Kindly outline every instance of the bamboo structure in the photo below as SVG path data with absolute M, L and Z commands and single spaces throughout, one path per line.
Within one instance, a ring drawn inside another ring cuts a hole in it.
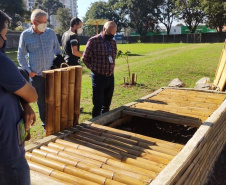
M 76 66 L 75 69 L 75 77 L 76 75 L 75 82 L 75 91 L 74 106 L 75 104 L 74 111 L 74 124 L 73 124 L 74 126 L 78 124 L 80 111 L 80 105 L 81 89 L 82 73 L 82 67 L 80 66 Z
M 54 134 L 54 114 L 52 113 L 56 112 L 54 110 L 54 86 L 51 84 L 54 84 L 54 72 L 52 71 L 44 71 L 42 74 L 43 76 L 46 80 L 45 86 L 46 86 L 45 90 L 46 98 L 45 97 L 46 105 L 46 121 L 48 124 L 46 126 L 46 135 L 48 136 L 52 134 Z
M 43 76 L 46 82 L 46 135 L 48 136 L 56 133 L 63 130 L 68 129 L 78 123 L 80 111 L 80 102 L 81 90 L 82 70 L 82 66 L 72 66 L 74 67 L 69 67 L 47 71 L 43 71 Z
M 71 184 L 90 184 L 121 185 L 125 184 L 132 185 L 191 185 L 204 184 L 216 159 L 226 142 L 226 93 L 218 93 L 211 91 L 200 91 L 189 89 L 177 89 L 163 88 L 137 101 L 124 106 L 116 111 L 111 111 L 93 122 L 91 121 L 76 125 L 71 132 L 59 137 L 54 138 L 50 136 L 45 139 L 42 145 L 30 148 L 26 154 L 26 158 L 32 171 L 46 175 L 58 180 L 60 183 Z M 168 141 L 161 139 L 114 128 L 125 122 L 129 122 L 137 115 L 150 119 L 165 120 L 169 124 L 187 125 L 190 121 L 192 126 L 197 127 L 197 130 L 191 138 L 185 145 Z M 158 114 L 154 114 L 157 110 Z

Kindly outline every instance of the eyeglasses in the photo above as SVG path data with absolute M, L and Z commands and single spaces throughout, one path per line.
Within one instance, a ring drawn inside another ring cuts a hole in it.
M 37 20 L 35 20 L 36 22 L 40 24 L 45 23 L 46 24 L 48 22 L 41 22 Z

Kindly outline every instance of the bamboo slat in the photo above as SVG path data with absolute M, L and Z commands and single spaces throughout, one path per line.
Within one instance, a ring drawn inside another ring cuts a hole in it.
M 224 48 L 222 51 L 222 52 L 218 65 L 218 67 L 215 75 L 214 84 L 215 85 L 217 86 L 222 76 L 223 71 L 226 61 L 226 52 Z
M 140 181 L 146 182 L 150 182 L 151 180 L 149 177 L 134 173 L 119 169 L 115 169 L 114 167 L 107 165 L 102 165 L 101 168 L 98 168 L 97 166 L 84 162 L 74 159 L 66 157 L 60 156 L 56 154 L 51 153 L 41 150 L 35 149 L 33 152 L 33 153 L 41 155 L 44 157 L 56 160 L 70 165 L 75 166 L 78 168 L 100 175 L 110 179 L 116 175 L 117 173 L 122 174 L 129 177 L 134 178 Z M 136 180 L 133 182 L 137 182 Z
M 62 69 L 61 72 L 61 123 L 60 127 L 61 131 L 62 131 L 68 128 L 68 108 L 69 96 L 68 98 L 69 90 L 69 70 L 67 69 Z
M 55 99 L 54 101 L 54 71 L 50 71 L 52 70 L 48 71 L 43 71 L 42 74 L 43 77 L 46 78 L 45 82 L 45 86 L 49 88 L 45 88 L 46 90 L 45 89 L 46 112 L 46 136 L 48 136 L 54 133 L 55 130 L 54 125 L 54 114 L 52 113 L 56 112 L 54 110 Z
M 87 125 L 87 127 L 92 127 L 101 129 L 106 131 L 107 132 L 114 132 L 114 134 L 124 136 L 128 138 L 129 138 L 140 141 L 145 141 L 145 140 L 150 142 L 154 142 L 158 145 L 159 143 L 163 143 L 171 146 L 179 148 L 183 148 L 183 145 L 175 143 L 173 143 L 159 139 L 154 138 L 137 134 L 131 132 L 120 130 L 113 128 L 101 125 L 100 125 L 93 123 L 91 125 Z
M 88 185 L 86 184 L 93 185 L 98 185 L 98 184 L 87 180 L 76 177 L 75 176 L 64 173 L 57 170 L 52 169 L 54 168 L 47 167 L 38 163 L 36 163 L 32 161 L 28 160 L 28 162 L 30 169 L 31 169 L 50 176 L 63 181 L 66 182 L 74 184 Z
M 75 66 L 75 89 L 74 96 L 75 94 L 74 101 L 74 126 L 76 126 L 77 125 L 79 121 L 80 107 L 81 90 L 82 76 L 82 67 L 80 66 Z
M 74 102 L 75 94 L 74 96 L 75 88 L 75 67 L 70 67 L 69 70 L 69 96 L 68 107 L 69 105 L 68 110 L 68 128 L 71 127 L 73 127 L 74 117 Z
M 58 69 L 54 70 L 54 88 L 55 104 L 54 121 L 54 126 L 55 130 L 54 133 L 56 133 L 60 131 L 61 112 L 61 71 L 60 69 L 56 70 Z

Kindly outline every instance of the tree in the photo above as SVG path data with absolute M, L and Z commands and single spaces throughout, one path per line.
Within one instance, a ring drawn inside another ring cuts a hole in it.
M 56 15 L 56 13 L 58 9 L 59 8 L 63 8 L 63 4 L 58 0 L 35 0 L 32 9 L 36 9 L 38 8 L 43 10 L 46 11 L 49 17 L 52 15 Z M 48 19 L 48 22 L 50 26 L 50 19 Z
M 176 4 L 177 4 L 178 7 L 180 7 L 180 13 L 178 16 L 179 19 L 184 21 L 184 22 L 190 31 L 190 33 L 194 33 L 196 30 L 196 29 L 199 24 L 204 22 L 205 14 L 203 10 L 202 11 L 201 1 L 203 0 L 177 0 Z
M 173 20 L 175 19 L 175 16 L 177 16 L 179 12 L 179 8 L 177 8 L 175 0 L 162 0 L 162 2 L 159 1 L 160 4 L 158 5 L 156 10 L 155 12 L 155 16 L 159 22 L 161 22 L 165 26 L 167 31 L 167 35 L 169 35 Z
M 106 19 L 110 21 L 114 21 L 116 23 L 117 27 L 117 31 L 119 31 L 123 28 L 128 27 L 128 20 L 125 15 L 120 6 L 118 6 L 118 4 L 119 0 L 109 0 L 109 2 L 105 2 L 101 1 L 93 3 L 91 5 L 87 12 L 85 18 L 83 19 L 84 23 L 89 19 Z M 97 27 L 93 26 L 89 26 L 84 24 L 84 33 L 88 35 L 92 35 L 96 34 L 95 28 Z M 98 31 L 101 31 L 103 27 L 104 26 L 98 26 Z
M 83 22 L 84 34 L 87 35 L 91 36 L 96 34 L 96 26 L 92 26 L 84 24 L 86 23 L 88 19 L 108 19 L 107 12 L 108 14 L 109 9 L 108 4 L 106 2 L 98 1 L 100 2 L 91 3 L 91 5 L 86 13 L 85 18 L 84 17 Z M 98 32 L 100 32 L 102 30 L 103 26 L 98 26 Z
M 154 13 L 156 8 L 159 2 L 160 1 L 154 0 L 130 0 L 126 1 L 124 0 L 120 0 L 120 5 L 123 9 L 128 15 L 129 22 L 129 26 L 136 29 L 139 34 L 144 35 L 149 31 L 154 31 L 156 27 L 157 23 L 156 18 L 155 20 Z
M 226 2 L 223 0 L 203 0 L 203 1 L 202 5 L 204 10 L 207 15 L 208 20 L 207 21 L 207 25 L 210 27 L 215 28 L 218 32 L 222 32 L 223 27 L 226 23 Z
M 59 27 L 55 29 L 55 32 L 59 34 L 61 36 L 62 36 L 64 32 L 68 30 L 70 25 L 70 21 L 72 17 L 71 18 L 70 10 L 67 8 L 60 8 L 57 10 L 56 19 L 60 24 L 60 26 Z
M 22 0 L 0 0 L 0 4 L 1 10 L 8 14 L 12 19 L 12 22 L 10 26 L 10 29 L 14 30 L 17 26 L 20 26 L 23 20 L 23 17 L 26 12 L 25 7 L 24 1 Z

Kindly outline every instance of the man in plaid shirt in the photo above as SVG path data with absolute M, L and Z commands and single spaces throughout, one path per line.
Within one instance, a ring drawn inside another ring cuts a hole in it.
M 115 58 L 117 53 L 117 49 L 116 42 L 113 38 L 117 30 L 117 25 L 113 21 L 109 21 L 104 24 L 103 31 L 99 34 L 89 39 L 88 43 L 87 43 L 85 51 L 84 51 L 82 59 L 85 64 L 87 68 L 91 70 L 91 74 L 93 94 L 93 104 L 94 106 L 92 112 L 92 117 L 95 117 L 101 114 L 109 111 L 112 98 L 114 89 L 114 76 Z

